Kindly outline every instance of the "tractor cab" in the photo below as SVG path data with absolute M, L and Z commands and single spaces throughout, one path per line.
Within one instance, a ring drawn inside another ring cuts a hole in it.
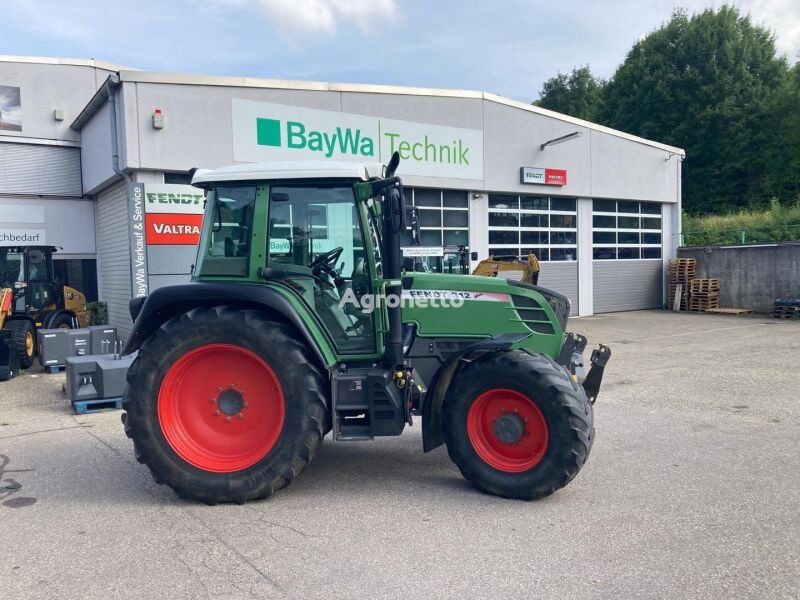
M 451 248 L 452 274 L 426 272 L 403 259 L 400 239 L 416 221 L 405 206 L 397 152 L 388 165 L 326 162 L 246 164 L 194 172 L 192 184 L 207 191 L 203 225 L 192 283 L 160 288 L 129 305 L 134 325 L 123 353 L 139 352 L 130 369 L 124 405 L 126 432 L 134 441 L 138 458 L 149 466 L 157 481 L 167 483 L 183 496 L 210 502 L 264 498 L 291 481 L 314 456 L 327 432 L 338 442 L 397 435 L 421 416 L 424 452 L 444 444 L 466 478 L 482 490 L 502 496 L 531 499 L 546 496 L 568 483 L 586 461 L 594 436 L 592 408 L 610 351 L 603 345 L 592 354 L 592 370 L 585 376 L 582 355 L 587 339 L 566 332 L 571 302 L 558 293 L 525 282 L 468 275 L 466 248 Z

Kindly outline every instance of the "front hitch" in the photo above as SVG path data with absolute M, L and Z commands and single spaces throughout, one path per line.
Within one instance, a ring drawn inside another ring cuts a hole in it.
M 594 404 L 598 395 L 605 367 L 611 355 L 611 349 L 607 346 L 600 343 L 599 348 L 593 350 L 590 360 L 591 364 L 591 368 L 588 373 L 582 384 L 585 392 L 590 403 Z
M 584 364 L 583 352 L 587 344 L 587 339 L 579 334 L 567 333 L 557 362 L 569 370 L 576 380 L 581 383 L 590 402 L 594 404 L 598 395 L 605 367 L 612 353 L 608 346 L 600 344 L 598 348 L 593 350 L 590 360 L 591 368 L 587 374 Z

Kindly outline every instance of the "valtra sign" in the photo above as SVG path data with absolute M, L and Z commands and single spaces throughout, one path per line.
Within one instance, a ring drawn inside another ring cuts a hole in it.
M 204 197 L 201 191 L 191 186 L 181 186 L 169 184 L 161 185 L 146 184 L 145 193 L 145 205 L 146 241 L 148 245 L 198 245 L 204 208 Z
M 567 184 L 567 171 L 562 169 L 557 169 L 533 167 L 520 167 L 520 182 L 524 184 L 534 184 L 563 186 Z
M 401 175 L 414 175 L 475 180 L 483 180 L 483 134 L 481 130 L 459 128 L 355 114 L 238 99 L 232 99 L 232 105 L 234 160 L 238 162 L 313 160 L 326 160 L 387 163 L 393 152 L 398 151 L 401 159 Z

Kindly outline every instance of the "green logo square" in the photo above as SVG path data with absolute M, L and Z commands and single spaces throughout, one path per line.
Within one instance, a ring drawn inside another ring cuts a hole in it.
M 260 145 L 281 147 L 280 125 L 280 121 L 275 119 L 257 118 L 257 144 Z

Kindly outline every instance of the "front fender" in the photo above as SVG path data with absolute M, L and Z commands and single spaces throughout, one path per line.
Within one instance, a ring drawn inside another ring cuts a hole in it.
M 427 452 L 434 449 L 444 443 L 442 428 L 442 409 L 446 393 L 451 381 L 466 361 L 486 352 L 507 351 L 515 344 L 530 336 L 530 333 L 518 333 L 514 334 L 503 334 L 477 342 L 450 357 L 437 371 L 428 389 L 422 409 L 423 452 Z
M 192 282 L 187 284 L 169 286 L 157 289 L 145 298 L 135 298 L 130 303 L 131 315 L 134 321 L 132 330 L 123 350 L 123 354 L 129 354 L 138 350 L 146 338 L 165 322 L 194 308 L 221 305 L 235 306 L 244 309 L 264 310 L 270 312 L 293 326 L 306 341 L 324 367 L 335 365 L 335 357 L 331 346 L 326 343 L 323 331 L 318 327 L 309 311 L 301 315 L 301 309 L 283 293 L 271 286 L 228 282 Z

